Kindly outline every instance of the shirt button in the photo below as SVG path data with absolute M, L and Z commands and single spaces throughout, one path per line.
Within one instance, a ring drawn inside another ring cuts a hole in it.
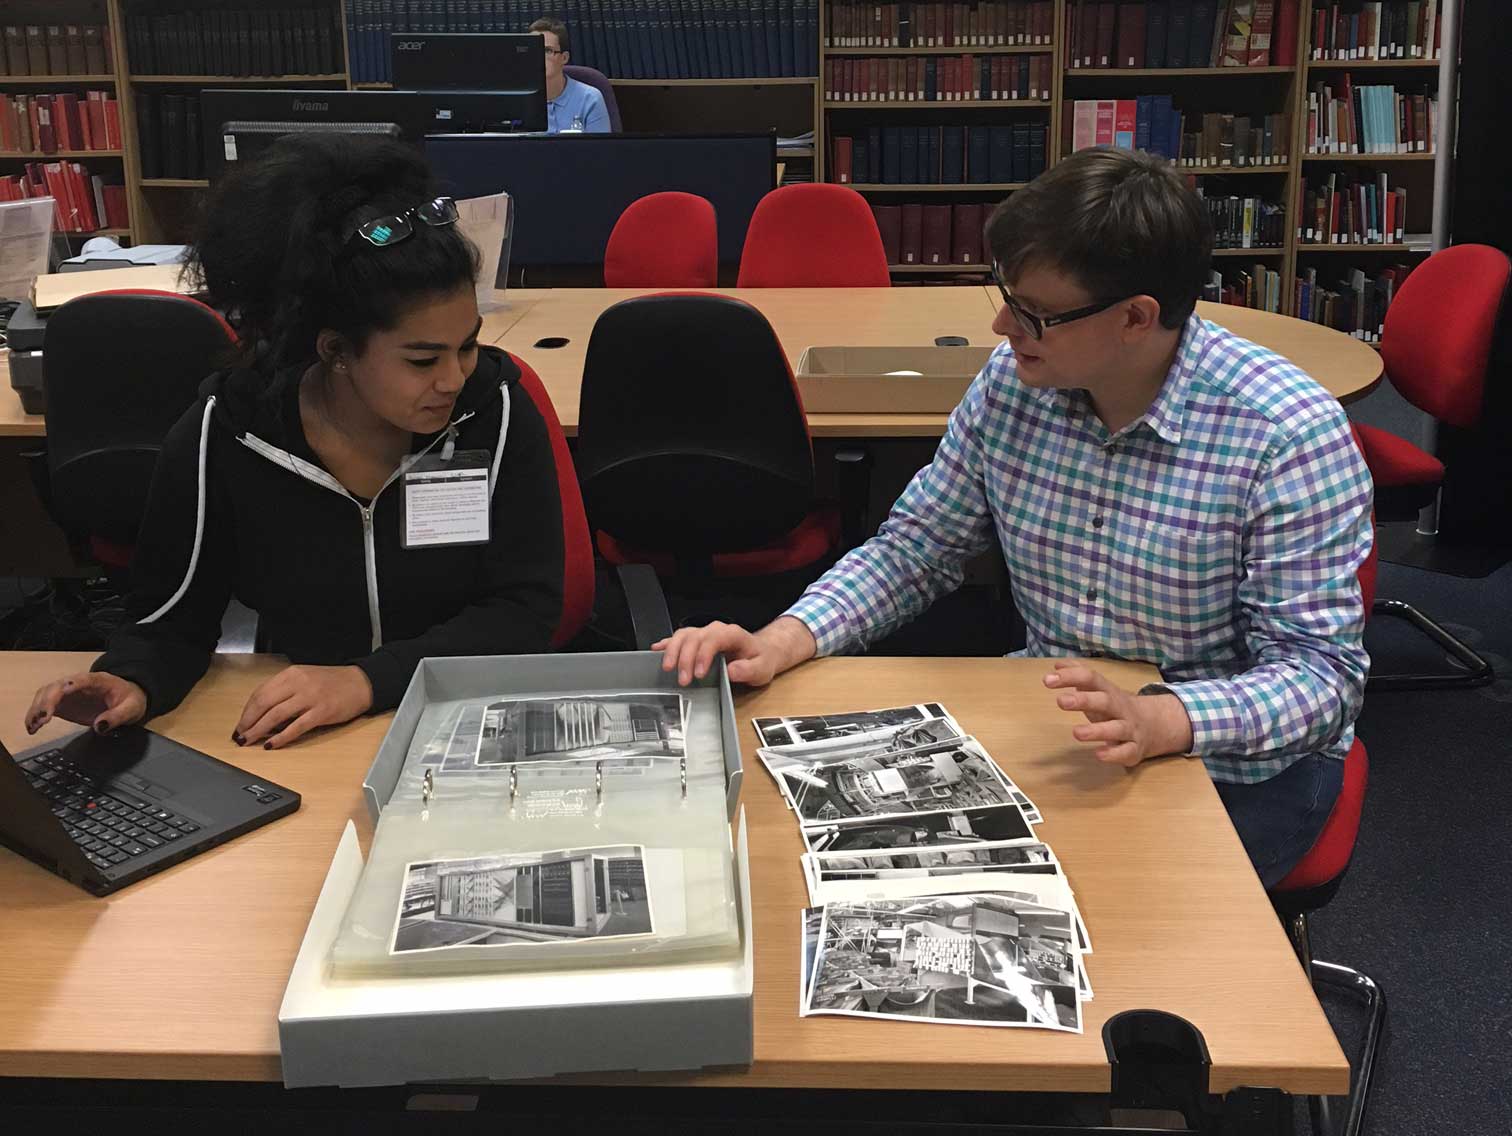
M 1118 450 L 1118 446 L 1115 442 L 1114 444 L 1109 444 L 1105 449 L 1106 456 L 1111 457 L 1116 456 Z
M 1091 586 L 1086 593 L 1086 599 L 1089 601 L 1096 601 L 1098 594 L 1097 588 Z
M 1097 516 L 1092 519 L 1092 527 L 1095 529 L 1101 529 L 1104 524 L 1104 518 L 1101 516 Z

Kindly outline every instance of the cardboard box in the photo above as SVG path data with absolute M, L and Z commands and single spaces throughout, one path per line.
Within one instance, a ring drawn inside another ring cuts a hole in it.
M 304 937 L 279 1012 L 279 1034 L 285 1087 L 359 1087 L 411 1083 L 538 1078 L 566 1072 L 652 1071 L 750 1065 L 753 1055 L 753 955 L 747 834 L 742 811 L 735 843 L 735 869 L 742 938 L 741 950 L 729 961 L 386 980 L 337 980 L 330 977 L 327 960 L 364 865 L 354 826 L 348 821 Z
M 862 347 L 811 346 L 802 351 L 795 376 L 807 413 L 948 413 L 954 409 L 995 348 L 990 346 Z
M 365 866 L 354 827 L 349 823 L 340 841 L 299 951 L 278 1015 L 285 1086 L 370 1086 L 433 1081 L 506 1080 L 586 1072 L 673 1070 L 750 1064 L 753 1054 L 753 960 L 748 852 L 744 816 L 737 810 L 742 770 L 733 703 L 723 661 L 696 685 L 716 688 L 725 771 L 727 815 L 739 828 L 732 845 L 740 945 L 721 959 L 634 966 L 602 966 L 403 978 L 335 978 L 329 958 Z M 374 823 L 392 795 L 426 702 L 568 690 L 677 690 L 676 675 L 662 672 L 659 652 L 426 659 L 419 665 L 364 781 L 364 796 Z

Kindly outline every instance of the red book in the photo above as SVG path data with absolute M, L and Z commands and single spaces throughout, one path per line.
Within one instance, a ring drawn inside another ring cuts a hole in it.
M 1115 66 L 1114 57 L 1116 48 L 1115 41 L 1115 16 L 1118 8 L 1112 0 L 1099 0 L 1097 16 L 1095 54 L 1093 66 L 1104 68 Z
M 901 225 L 900 248 L 901 257 L 898 263 L 905 264 L 923 263 L 922 236 L 923 207 L 919 202 L 901 205 Z
M 1146 19 L 1146 5 L 1142 3 L 1134 4 L 1125 3 L 1118 7 L 1118 41 L 1117 58 L 1114 65 L 1123 68 L 1141 68 L 1145 66 Z
M 1096 107 L 1094 145 L 1113 145 L 1117 102 L 1113 100 L 1097 100 Z
M 107 226 L 113 228 L 129 228 L 129 220 L 126 189 L 124 185 L 104 185 L 103 194 L 105 201 Z
M 951 247 L 951 205 L 925 205 L 923 209 L 923 229 L 922 262 L 928 266 L 950 263 Z
M 103 101 L 103 111 L 105 126 L 104 134 L 107 148 L 118 150 L 122 148 L 122 141 L 120 129 L 118 100 L 112 98 L 108 98 Z
M 33 134 L 35 149 L 42 153 L 54 153 L 57 149 L 57 136 L 52 119 L 52 101 L 50 96 L 38 95 L 30 102 L 34 112 L 33 125 Z
M 1271 54 L 1272 64 L 1278 66 L 1294 66 L 1296 62 L 1296 50 L 1298 35 L 1299 7 L 1300 0 L 1277 0 L 1275 27 L 1271 43 Z
M 91 92 L 99 97 L 90 98 L 87 107 L 89 130 L 94 142 L 94 149 L 115 149 L 120 147 L 111 145 L 107 120 L 106 99 L 103 92 Z
M 76 94 L 66 93 L 53 97 L 56 115 L 64 130 L 64 140 L 60 148 L 74 150 L 90 148 L 85 137 Z
M 831 180 L 838 184 L 851 184 L 853 180 L 853 139 L 847 136 L 836 136 L 833 140 L 833 176 Z
M 979 203 L 953 205 L 952 210 L 952 259 L 955 264 L 982 264 L 982 250 L 981 245 L 983 221 L 983 205 Z
M 1253 20 L 1248 48 L 1247 65 L 1251 67 L 1264 67 L 1270 65 L 1273 51 L 1273 36 L 1275 29 L 1275 0 L 1255 0 Z
M 902 226 L 902 207 L 895 205 L 873 205 L 873 211 L 888 263 L 894 265 L 901 264 Z
M 41 168 L 48 196 L 53 197 L 55 204 L 55 224 L 59 231 L 79 232 L 76 210 L 71 200 L 58 163 L 45 163 Z
M 64 162 L 62 172 L 77 209 L 82 232 L 93 232 L 101 227 L 94 204 L 93 188 L 82 166 L 78 163 Z

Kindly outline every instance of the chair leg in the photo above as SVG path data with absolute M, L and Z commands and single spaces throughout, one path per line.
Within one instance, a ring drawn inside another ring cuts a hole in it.
M 1420 611 L 1404 601 L 1389 599 L 1376 599 L 1372 609 L 1372 614 L 1394 616 L 1406 620 L 1430 638 L 1465 668 L 1464 672 L 1422 673 L 1371 675 L 1367 682 L 1367 691 L 1469 688 L 1490 684 L 1495 677 L 1491 663 Z
M 1382 988 L 1369 976 L 1353 968 L 1314 959 L 1311 969 L 1315 983 L 1340 991 L 1360 1001 L 1367 1009 L 1366 1031 L 1358 1052 L 1346 1117 L 1341 1127 L 1332 1117 L 1326 1101 L 1321 1109 L 1328 1136 L 1359 1136 L 1365 1115 L 1369 1092 L 1386 1019 L 1386 999 Z

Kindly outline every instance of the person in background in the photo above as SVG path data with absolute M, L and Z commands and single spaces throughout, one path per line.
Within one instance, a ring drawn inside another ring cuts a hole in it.
M 565 67 L 570 58 L 570 43 L 567 29 L 563 21 L 550 17 L 542 17 L 531 24 L 528 31 L 542 35 L 545 42 L 545 63 L 547 110 L 547 133 L 607 133 L 611 131 L 609 116 L 601 93 L 596 88 L 567 77 Z
M 840 561 L 782 616 L 756 634 L 726 623 L 683 629 L 657 646 L 682 683 L 704 675 L 718 652 L 727 656 L 730 680 L 758 685 L 812 657 L 856 650 L 914 618 L 937 597 L 961 585 L 966 560 L 997 543 L 1004 552 L 1032 656 L 1062 656 L 1043 677 L 1059 708 L 1085 719 L 1067 731 L 1099 761 L 1130 767 L 1163 755 L 1201 756 L 1263 884 L 1277 884 L 1312 845 L 1338 795 L 1369 666 L 1362 639 L 1365 614 L 1357 574 L 1371 547 L 1371 480 L 1337 399 L 1287 360 L 1199 317 L 1194 310 L 1209 264 L 1211 235 L 1203 204 L 1166 162 L 1142 153 L 1096 147 L 1065 159 L 1000 205 L 985 228 L 1003 304 L 992 327 L 1005 338 L 954 412 L 932 463 L 917 474 L 876 536 Z M 1099 672 L 1101 657 L 1148 661 L 1166 680 L 1128 694 Z

